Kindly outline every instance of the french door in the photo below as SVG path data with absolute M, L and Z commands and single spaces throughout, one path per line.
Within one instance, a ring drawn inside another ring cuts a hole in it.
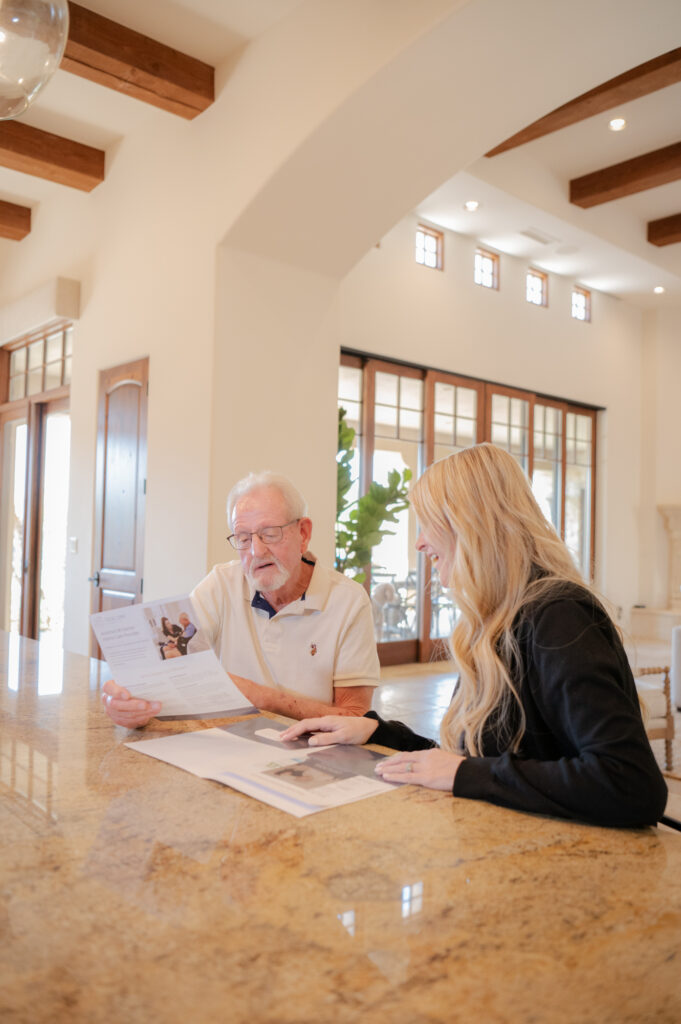
M 353 474 L 356 478 L 356 497 L 367 490 L 372 480 L 384 484 L 389 470 L 411 468 L 413 480 L 432 462 L 486 439 L 510 451 L 527 474 L 540 507 L 564 539 L 585 579 L 593 575 L 595 479 L 596 410 L 517 389 L 438 371 L 347 353 L 341 357 L 338 402 L 346 411 L 346 422 L 356 430 Z M 394 532 L 373 549 L 365 584 L 372 600 L 376 639 L 382 664 L 433 660 L 446 655 L 443 641 L 451 635 L 457 611 L 430 564 L 415 552 L 417 524 L 411 507 L 400 514 L 398 523 L 390 527 Z
M 67 394 L 56 397 L 41 396 L 6 406 L 0 413 L 0 472 L 2 484 L 0 514 L 0 627 L 36 639 L 50 639 L 60 646 L 63 638 L 70 440 L 70 420 Z

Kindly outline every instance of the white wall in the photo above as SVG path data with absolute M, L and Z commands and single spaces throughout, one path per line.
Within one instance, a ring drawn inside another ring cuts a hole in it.
M 592 323 L 582 323 L 571 318 L 571 280 L 549 274 L 549 308 L 531 306 L 525 299 L 526 261 L 501 255 L 499 291 L 485 289 L 473 283 L 474 239 L 445 231 L 444 270 L 440 272 L 418 265 L 413 258 L 417 218 L 411 214 L 392 229 L 345 278 L 339 290 L 339 334 L 342 346 L 531 390 L 576 402 L 600 406 L 598 448 L 599 500 L 597 514 L 597 585 L 617 605 L 625 609 L 639 600 L 638 529 L 640 452 L 642 317 L 636 309 L 607 295 L 592 293 Z
M 333 560 L 335 507 L 337 419 L 336 402 L 339 358 L 335 327 L 336 280 L 226 246 L 221 247 L 218 262 L 219 278 L 214 380 L 209 562 L 225 561 L 234 554 L 226 543 L 225 498 L 232 484 L 252 470 L 272 469 L 293 479 L 306 497 L 314 526 L 311 550 L 328 564 Z

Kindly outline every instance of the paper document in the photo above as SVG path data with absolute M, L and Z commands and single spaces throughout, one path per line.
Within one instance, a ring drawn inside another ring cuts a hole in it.
M 258 717 L 223 727 L 128 743 L 131 749 L 169 763 L 201 777 L 219 782 L 298 817 L 390 791 L 395 784 L 383 782 L 374 772 L 376 762 L 386 757 L 365 747 L 347 746 L 310 747 L 305 739 L 284 743 L 278 737 L 287 726 L 263 717 Z
M 222 713 L 234 715 L 252 713 L 256 711 L 230 679 L 203 635 L 189 596 L 133 605 L 92 614 L 90 620 L 99 645 L 117 683 L 126 687 L 133 696 L 162 703 L 160 717 L 188 717 Z

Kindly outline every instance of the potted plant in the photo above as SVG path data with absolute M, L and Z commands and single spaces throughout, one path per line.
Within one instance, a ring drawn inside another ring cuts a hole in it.
M 394 530 L 384 528 L 384 523 L 398 523 L 398 514 L 408 507 L 408 483 L 412 475 L 411 470 L 407 468 L 401 474 L 397 469 L 389 472 L 387 486 L 373 481 L 366 493 L 354 501 L 349 501 L 347 496 L 354 482 L 351 471 L 355 430 L 346 423 L 346 409 L 340 407 L 338 413 L 336 552 L 335 566 L 338 571 L 351 575 L 358 583 L 366 580 L 366 569 L 371 563 L 371 550 L 379 544 L 384 536 L 394 534 Z

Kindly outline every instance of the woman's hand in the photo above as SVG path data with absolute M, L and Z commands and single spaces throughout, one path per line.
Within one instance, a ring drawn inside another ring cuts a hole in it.
M 377 764 L 375 770 L 385 782 L 405 783 L 421 785 L 430 788 L 452 792 L 454 779 L 459 766 L 464 759 L 463 757 L 437 748 L 432 749 L 398 753 Z
M 319 746 L 335 744 L 349 744 L 360 745 L 367 742 L 378 726 L 378 722 L 374 719 L 361 717 L 330 715 L 325 717 L 303 719 L 280 734 L 281 740 L 285 742 L 300 738 L 304 734 L 311 733 L 308 745 Z
M 136 728 L 146 725 L 161 709 L 161 704 L 157 702 L 151 702 L 138 698 L 133 698 L 127 689 L 116 684 L 112 679 L 103 684 L 101 697 L 106 713 L 115 724 L 131 728 Z

